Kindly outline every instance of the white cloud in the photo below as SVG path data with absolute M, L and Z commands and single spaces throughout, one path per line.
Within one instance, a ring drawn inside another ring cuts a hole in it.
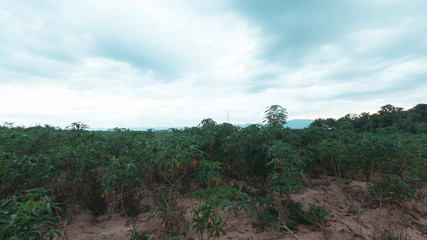
M 49 123 L 63 127 L 74 121 L 82 121 L 93 127 L 143 127 L 196 125 L 204 118 L 210 117 L 219 122 L 225 121 L 228 110 L 234 123 L 261 122 L 265 108 L 273 104 L 280 104 L 289 110 L 289 118 L 339 117 L 349 112 L 373 111 L 386 104 L 408 107 L 427 100 L 423 93 L 427 91 L 425 79 L 427 75 L 427 46 L 422 40 L 427 31 L 426 18 L 419 10 L 421 3 L 412 6 L 402 2 L 376 4 L 387 6 L 389 15 L 380 15 L 365 2 L 354 4 L 345 19 L 337 20 L 344 16 L 340 10 L 321 12 L 314 8 L 273 6 L 244 13 L 222 1 L 209 2 L 203 1 L 84 1 L 63 2 L 52 1 L 30 2 L 17 1 L 2 3 L 0 13 L 0 101 L 8 104 L 0 109 L 0 121 L 10 121 L 27 125 Z M 312 20 L 300 14 L 304 8 L 314 15 Z M 346 7 L 346 3 L 339 3 L 336 8 Z

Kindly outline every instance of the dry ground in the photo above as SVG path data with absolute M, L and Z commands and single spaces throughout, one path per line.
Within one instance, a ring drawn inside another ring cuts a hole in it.
M 380 239 L 381 234 L 386 231 L 395 236 L 404 236 L 408 238 L 395 238 L 416 240 L 427 239 L 427 194 L 425 190 L 418 193 L 416 199 L 402 203 L 386 204 L 380 207 L 364 201 L 362 191 L 366 184 L 362 182 L 353 182 L 349 185 L 338 184 L 335 178 L 329 177 L 322 178 L 309 181 L 307 189 L 304 193 L 294 195 L 293 199 L 301 203 L 306 211 L 310 203 L 325 207 L 330 214 L 323 228 L 301 225 L 293 232 L 299 239 L 308 240 L 329 239 L 333 240 L 368 239 Z M 126 218 L 119 213 L 113 213 L 95 217 L 85 211 L 81 211 L 79 215 L 74 218 L 67 227 L 64 233 L 64 238 L 80 240 L 99 239 L 129 239 L 127 232 L 131 227 Z M 243 213 L 236 218 L 229 219 L 225 227 L 226 233 L 221 239 L 298 239 L 285 230 L 277 233 L 273 230 L 263 231 L 257 228 L 257 216 L 248 216 Z M 134 220 L 140 229 L 152 231 L 151 239 L 162 239 L 162 227 L 155 212 L 151 210 L 154 202 L 148 195 L 142 197 L 141 204 L 147 206 L 146 211 L 138 215 Z M 189 223 L 191 217 L 191 208 L 188 204 L 188 198 L 184 198 L 180 201 L 185 210 L 184 216 Z M 199 239 L 194 232 L 190 232 L 186 237 L 190 239 Z M 182 225 L 182 221 L 176 223 Z

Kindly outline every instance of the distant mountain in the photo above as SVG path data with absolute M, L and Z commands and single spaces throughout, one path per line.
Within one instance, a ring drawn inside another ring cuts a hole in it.
M 306 119 L 293 119 L 286 122 L 288 123 L 283 126 L 293 129 L 302 129 L 309 126 L 313 121 L 314 120 Z M 167 130 L 170 128 L 164 127 L 145 128 L 143 127 L 130 127 L 132 128 L 127 128 L 133 131 L 145 131 L 149 129 L 158 130 Z M 88 130 L 95 131 L 104 131 L 111 130 L 114 128 L 91 128 Z M 244 128 L 250 125 L 258 123 L 245 123 L 247 124 L 236 124 L 234 125 L 240 127 Z M 174 127 L 178 129 L 182 129 L 185 127 Z M 264 125 L 262 123 L 257 124 Z
M 302 129 L 309 126 L 313 121 L 314 120 L 306 119 L 295 119 L 291 120 L 289 120 L 288 119 L 287 124 L 283 125 L 292 129 Z M 236 124 L 234 125 L 240 127 L 244 128 L 248 126 L 253 124 L 254 123 L 247 123 L 245 124 Z M 263 125 L 262 123 L 255 123 L 254 124 L 258 124 Z
M 152 129 L 157 131 L 162 130 L 167 130 L 170 128 L 164 127 L 156 127 L 152 128 L 138 127 L 132 127 L 128 128 L 124 128 L 124 129 L 128 129 L 132 131 L 147 131 L 148 129 Z M 87 130 L 94 131 L 110 131 L 114 129 L 115 128 L 90 128 Z M 178 129 L 180 129 L 179 127 Z
M 293 129 L 302 129 L 309 126 L 313 121 L 314 120 L 306 119 L 292 119 L 294 120 L 289 120 L 285 126 Z
M 163 130 L 167 130 L 170 128 L 164 127 L 160 127 L 148 128 L 136 127 L 132 127 L 128 129 L 131 129 L 129 130 L 138 131 L 145 131 L 149 129 L 151 129 L 157 131 Z
M 244 124 L 235 124 L 233 125 L 239 127 L 244 128 L 250 125 L 257 124 L 261 124 L 259 123 L 248 123 Z

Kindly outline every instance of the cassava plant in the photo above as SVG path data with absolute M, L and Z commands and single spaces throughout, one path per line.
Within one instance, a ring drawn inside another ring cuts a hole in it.
M 142 181 L 141 174 L 135 162 L 130 159 L 126 157 L 122 157 L 116 158 L 114 155 L 109 164 L 104 168 L 105 172 L 104 176 L 99 179 L 104 187 L 102 198 L 107 197 L 114 192 L 118 192 L 120 195 L 120 205 L 123 212 L 126 217 L 131 224 L 133 232 L 138 232 L 136 226 L 132 220 L 125 206 L 124 199 L 125 191 L 134 188 L 139 187 Z
M 158 200 L 158 206 L 156 209 L 163 227 L 165 234 L 179 235 L 182 231 L 180 224 L 184 223 L 183 208 L 178 202 L 179 192 L 185 191 L 185 187 L 189 187 L 189 173 L 191 169 L 195 167 L 202 158 L 203 153 L 199 150 L 199 146 L 194 138 L 186 133 L 178 130 L 167 131 L 165 136 L 158 139 L 148 140 L 146 142 L 147 161 L 150 167 L 147 172 L 149 184 L 148 188 L 151 190 Z
M 303 179 L 305 176 L 302 171 L 302 167 L 304 164 L 297 151 L 290 145 L 279 141 L 275 141 L 274 145 L 269 148 L 268 155 L 271 160 L 268 164 L 272 169 L 272 170 L 268 177 L 270 184 L 270 191 L 278 193 L 280 197 L 284 196 L 286 199 L 277 201 L 276 205 L 278 209 L 278 215 L 277 230 L 284 228 L 290 231 L 287 225 L 290 215 L 286 211 L 291 200 L 290 195 L 304 189 L 303 183 Z
M 212 162 L 208 160 L 202 160 L 198 165 L 194 174 L 201 183 L 209 187 L 203 190 L 199 190 L 193 194 L 190 203 L 192 207 L 192 211 L 193 217 L 191 222 L 185 228 L 187 232 L 191 228 L 196 231 L 200 239 L 216 239 L 225 233 L 223 228 L 227 221 L 227 219 L 224 220 L 220 214 L 220 211 L 231 212 L 236 216 L 242 210 L 248 214 L 253 211 L 253 206 L 248 195 L 242 191 L 243 186 L 241 186 L 237 189 L 232 186 L 225 184 L 221 187 L 222 180 L 221 175 L 222 170 L 220 162 Z M 195 204 L 196 198 L 198 202 L 197 208 Z
M 19 196 L 15 195 L 10 198 L 0 200 L 0 239 L 27 239 L 40 240 L 48 238 L 49 240 L 53 240 L 56 236 L 60 237 L 61 235 L 54 225 L 60 220 L 59 213 L 62 209 L 55 203 L 54 203 L 52 198 L 44 194 L 42 189 L 28 189 L 25 196 Z
M 207 239 L 218 239 L 222 235 L 226 234 L 224 227 L 227 222 L 228 218 L 224 219 L 223 218 L 220 213 L 221 211 L 232 214 L 236 217 L 240 211 L 244 211 L 247 214 L 253 213 L 253 209 L 254 205 L 251 203 L 248 195 L 242 191 L 243 186 L 240 186 L 238 189 L 224 183 L 224 187 L 217 186 L 198 191 L 193 194 L 190 203 L 193 208 L 191 212 L 193 216 L 191 223 L 187 224 L 185 231 L 188 232 L 190 228 L 196 232 L 200 240 Z M 197 207 L 195 203 L 196 198 L 198 201 Z

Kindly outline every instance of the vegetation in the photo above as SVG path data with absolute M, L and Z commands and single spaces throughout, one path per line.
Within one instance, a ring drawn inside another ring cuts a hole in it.
M 426 187 L 427 177 L 427 104 L 419 104 L 408 110 L 386 104 L 375 114 L 348 115 L 339 119 L 318 119 L 305 129 L 291 129 L 283 127 L 287 117 L 287 111 L 279 105 L 270 106 L 266 111 L 265 126 L 256 124 L 242 128 L 226 123 L 219 124 L 211 119 L 205 119 L 197 127 L 159 131 L 134 131 L 116 128 L 109 131 L 89 131 L 87 124 L 75 123 L 64 129 L 49 126 L 15 127 L 10 123 L 5 123 L 0 130 L 0 239 L 51 239 L 59 234 L 58 226 L 65 226 L 71 217 L 77 213 L 77 206 L 82 206 L 97 214 L 105 213 L 109 204 L 126 216 L 132 224 L 129 234 L 130 239 L 149 239 L 150 229 L 138 230 L 132 218 L 142 212 L 137 192 L 149 191 L 156 200 L 155 210 L 164 229 L 165 238 L 180 238 L 190 231 L 197 233 L 200 239 L 214 239 L 226 234 L 225 227 L 229 215 L 257 214 L 261 229 L 273 228 L 278 231 L 294 229 L 300 224 L 312 224 L 322 227 L 328 216 L 327 209 L 312 204 L 306 212 L 301 209 L 301 204 L 291 199 L 292 195 L 304 191 L 306 179 L 320 175 L 335 176 L 344 188 L 349 181 L 356 180 L 368 182 L 363 198 L 378 207 L 389 203 L 405 201 L 415 197 L 420 190 Z M 186 219 L 180 201 L 184 196 L 190 199 L 192 219 Z M 247 186 L 256 188 L 263 193 L 255 198 Z M 233 186 L 234 181 L 244 182 L 248 185 Z
M 281 125 L 286 124 L 287 120 L 287 113 L 286 109 L 279 105 L 273 105 L 269 107 L 265 112 L 266 115 L 263 122 L 269 125 Z
M 359 114 L 348 114 L 336 120 L 331 118 L 325 119 L 320 118 L 315 120 L 310 126 L 320 127 L 329 130 L 343 129 L 345 128 L 350 129 L 356 132 L 393 133 L 405 132 L 422 134 L 423 133 L 427 133 L 427 104 L 419 104 L 405 112 L 402 107 L 396 107 L 389 104 L 388 105 L 382 106 L 380 110 L 376 113 L 371 114 L 366 112 Z
M 42 189 L 28 189 L 26 196 L 14 196 L 10 198 L 2 199 L 0 202 L 0 239 L 44 239 L 46 237 L 52 240 L 55 235 L 60 235 L 53 226 L 54 223 L 59 220 L 57 215 L 53 213 L 59 209 L 52 201 L 52 199 L 42 193 Z

